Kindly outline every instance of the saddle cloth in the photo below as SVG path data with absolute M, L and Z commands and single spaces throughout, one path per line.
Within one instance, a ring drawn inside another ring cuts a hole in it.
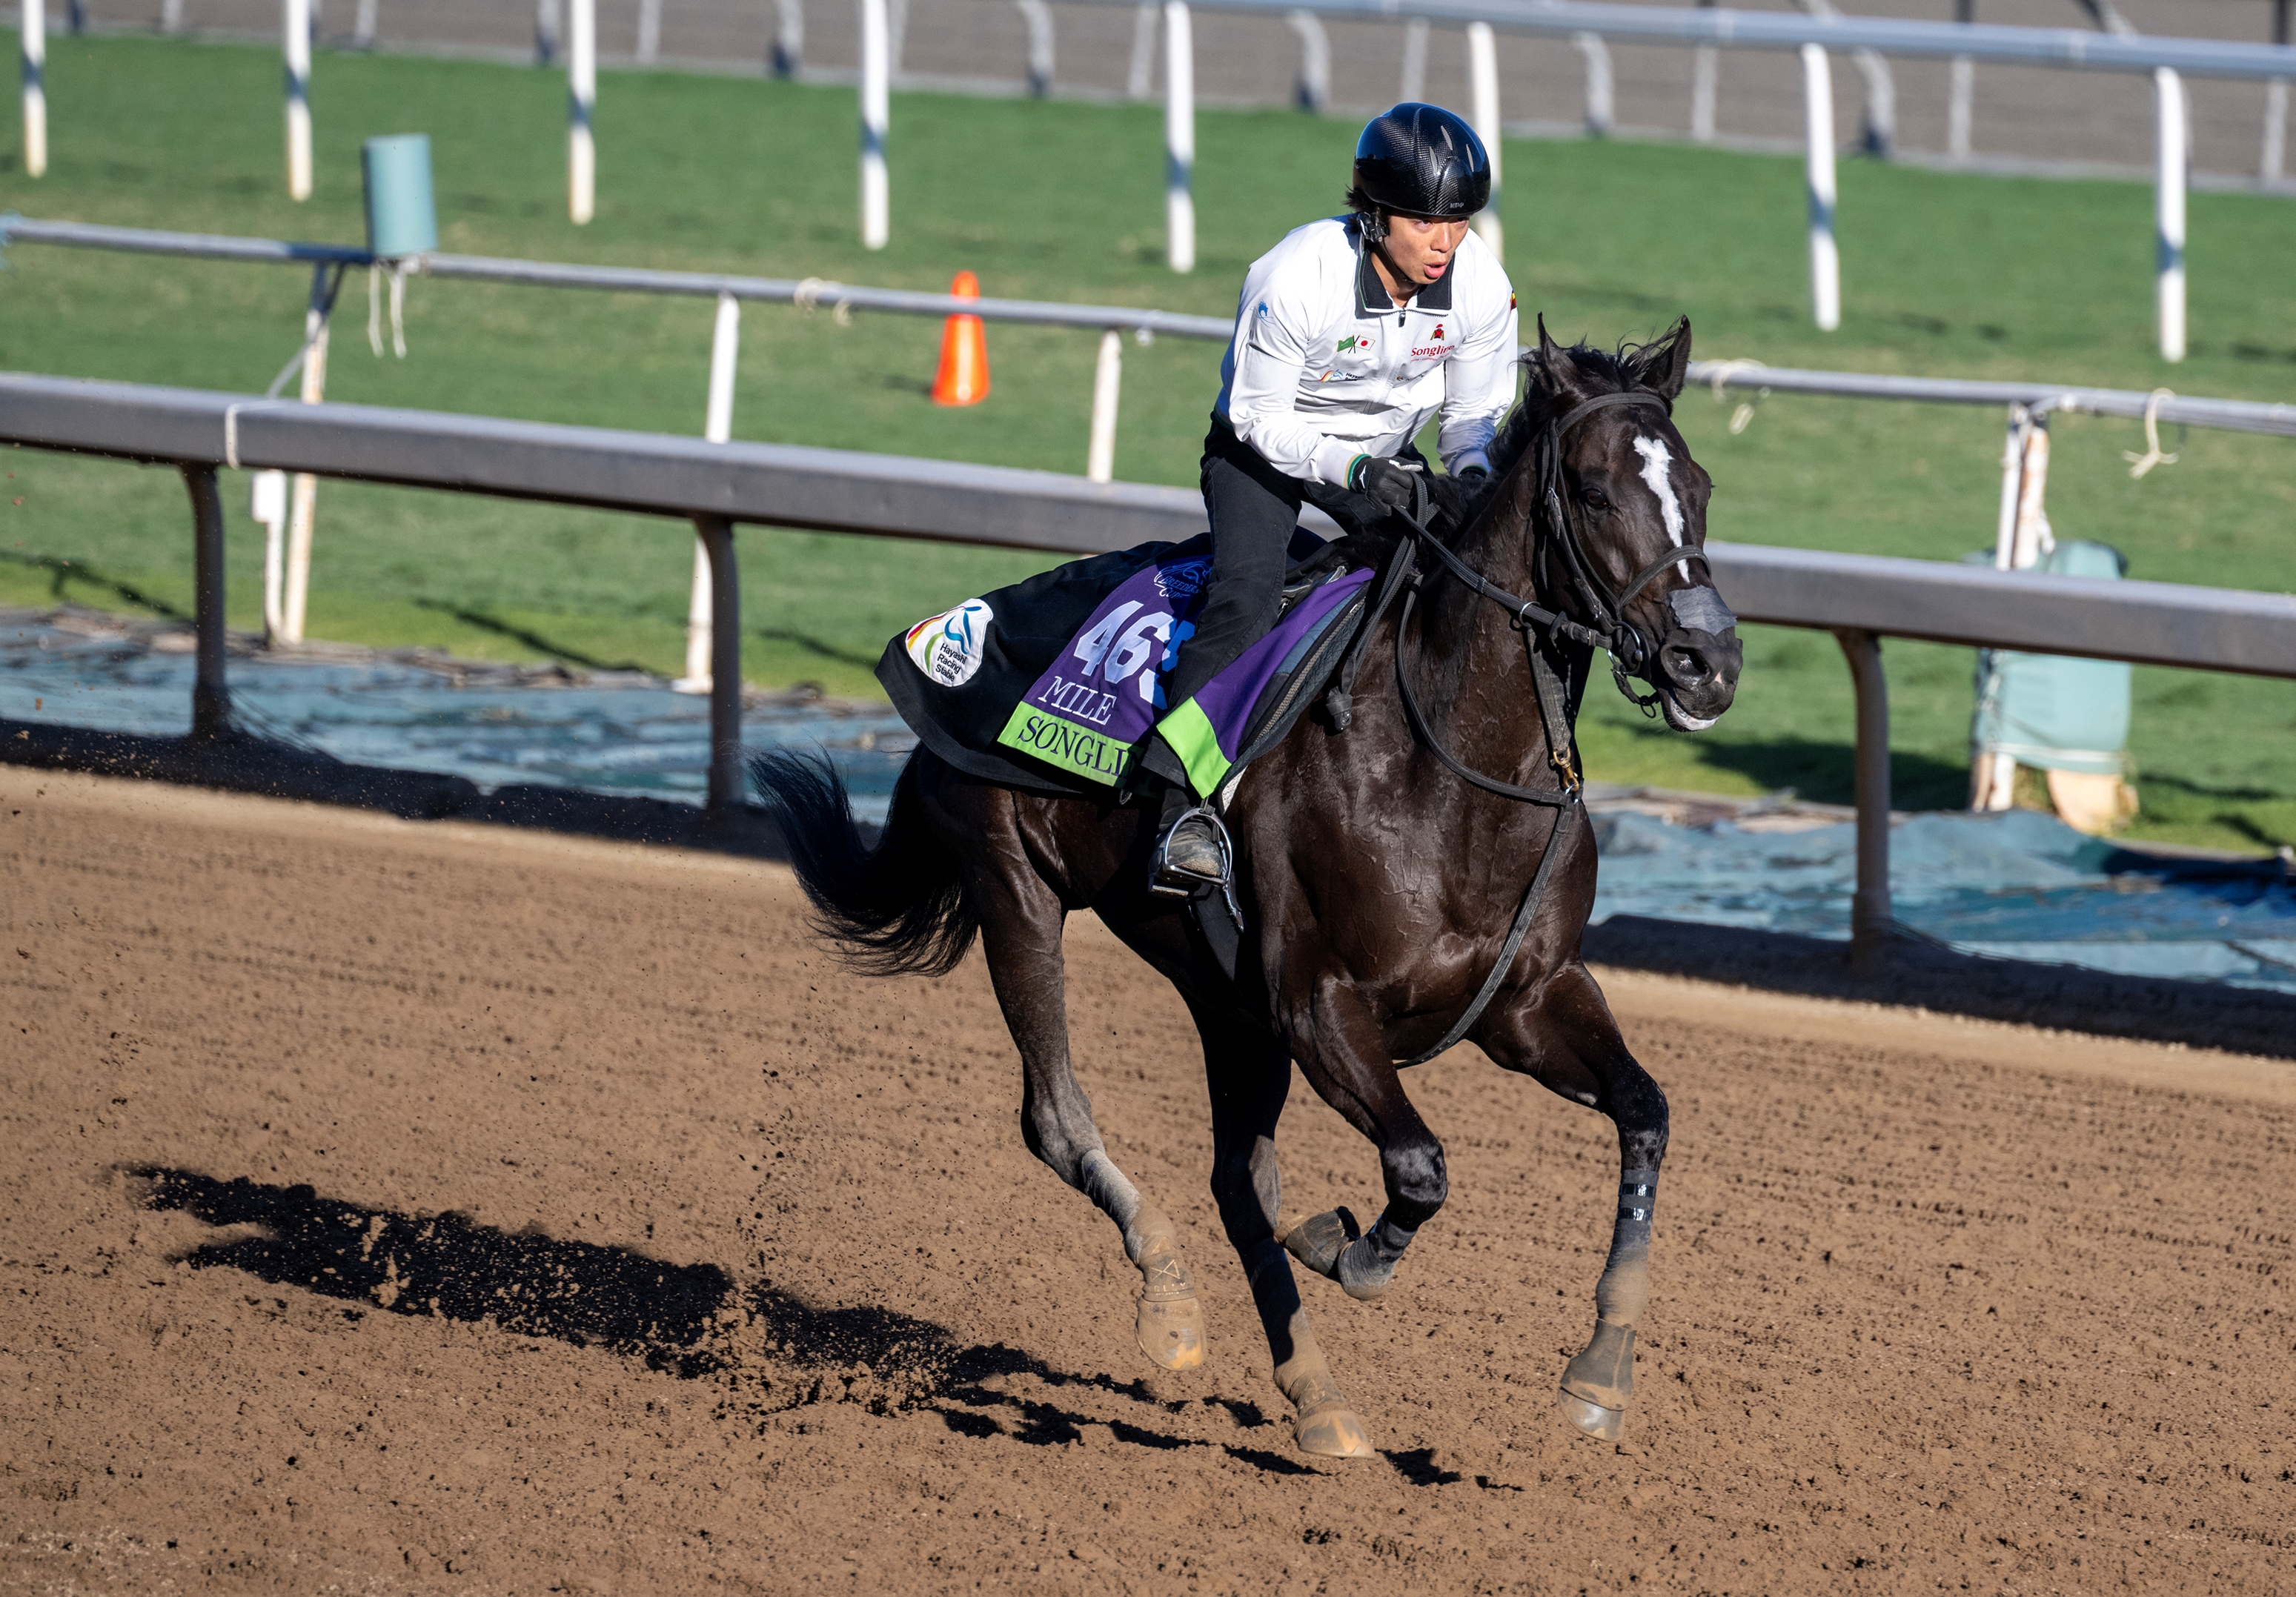
M 1162 684 L 1193 633 L 1211 566 L 1209 534 L 1177 545 L 1159 543 L 1075 561 L 927 618 L 890 639 L 875 673 L 900 714 L 922 741 L 958 769 L 1003 785 L 1044 793 L 1107 796 L 1126 786 L 1138 741 L 1166 712 Z M 1210 797 L 1237 767 L 1282 733 L 1308 702 L 1308 676 L 1328 676 L 1362 610 L 1361 596 L 1374 571 L 1344 568 L 1311 533 L 1294 533 L 1283 610 L 1275 627 L 1165 721 L 1165 734 L 1198 797 Z

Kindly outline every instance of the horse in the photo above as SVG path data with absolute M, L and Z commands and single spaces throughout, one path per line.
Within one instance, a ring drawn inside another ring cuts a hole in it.
M 1213 1122 L 1212 1191 L 1226 1236 L 1241 1260 L 1302 1452 L 1337 1458 L 1372 1456 L 1369 1429 L 1344 1396 L 1308 1322 L 1292 1263 L 1366 1299 L 1386 1291 L 1406 1249 L 1447 1200 L 1444 1150 L 1406 1097 L 1399 1072 L 1464 1038 L 1496 1063 L 1613 1121 L 1621 1151 L 1619 1205 L 1588 1343 L 1564 1368 L 1557 1404 L 1589 1436 L 1618 1438 L 1632 1392 L 1634 1331 L 1646 1307 L 1652 1212 L 1669 1128 L 1665 1094 L 1630 1052 L 1579 950 L 1597 882 L 1595 842 L 1580 806 L 1572 728 L 1597 643 L 1610 651 L 1619 688 L 1679 731 L 1710 727 L 1731 703 L 1742 660 L 1732 618 L 1709 581 L 1698 581 L 1710 483 L 1670 421 L 1692 346 L 1687 318 L 1647 345 L 1557 347 L 1540 321 L 1520 402 L 1494 441 L 1488 480 L 1437 479 L 1432 507 L 1406 530 L 1363 529 L 1341 541 L 1341 557 L 1381 569 L 1347 684 L 1248 768 L 1227 800 L 1242 944 L 1231 975 L 1185 906 L 1147 890 L 1158 807 L 1136 798 L 1048 797 L 964 774 L 921 745 L 899 774 L 879 839 L 864 842 L 835 774 L 819 756 L 766 755 L 751 767 L 823 934 L 860 972 L 947 974 L 977 938 L 1022 1065 L 1021 1129 L 1027 1149 L 1111 1219 L 1141 1279 L 1135 1331 L 1143 1352 L 1166 1370 L 1202 1364 L 1203 1314 L 1172 1222 L 1110 1159 L 1070 1061 L 1061 938 L 1066 915 L 1088 909 L 1178 989 L 1201 1036 Z M 1386 1208 L 1367 1231 L 1342 1208 L 1283 1226 L 1275 1139 L 1295 1061 L 1312 1090 L 1378 1149 Z

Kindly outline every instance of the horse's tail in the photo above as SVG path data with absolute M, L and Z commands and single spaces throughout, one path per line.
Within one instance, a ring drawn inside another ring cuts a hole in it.
M 795 872 L 813 907 L 816 929 L 841 946 L 846 962 L 864 973 L 945 975 L 960 962 L 979 930 L 980 919 L 966 897 L 958 860 L 933 837 L 919 807 L 914 759 L 904 768 L 893 792 L 889 817 L 873 850 L 863 845 L 842 782 L 825 757 L 777 750 L 751 759 L 750 774 L 781 828 Z

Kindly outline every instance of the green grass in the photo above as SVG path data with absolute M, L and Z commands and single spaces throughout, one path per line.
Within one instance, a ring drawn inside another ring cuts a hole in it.
M 857 246 L 851 94 L 756 79 L 609 72 L 599 100 L 600 216 L 587 229 L 564 220 L 562 77 L 481 63 L 328 53 L 315 70 L 318 193 L 301 207 L 283 196 L 276 55 L 264 48 L 117 37 L 53 40 L 48 76 L 53 165 L 37 184 L 0 144 L 0 205 L 36 216 L 321 240 L 359 240 L 358 140 L 412 129 L 432 135 L 444 249 L 934 287 L 970 266 L 990 293 L 1229 313 L 1242 268 L 1286 227 L 1334 208 L 1353 129 L 1289 112 L 1203 112 L 1199 119 L 1199 270 L 1184 279 L 1164 269 L 1159 109 L 901 94 L 893 117 L 894 243 L 876 255 Z M 2170 368 L 2152 353 L 2150 192 L 2140 184 L 1989 179 L 1849 161 L 1841 175 L 1845 325 L 1828 336 L 1808 324 L 1799 164 L 1772 158 L 1634 144 L 1515 143 L 1506 151 L 1508 258 L 1523 301 L 1558 335 L 1614 342 L 1692 315 L 1701 354 L 1847 369 L 2060 380 L 2277 400 L 2296 382 L 2296 205 L 2241 195 L 2192 196 L 2192 358 Z M 322 487 L 311 634 L 499 656 L 678 666 L 691 538 L 664 521 L 332 484 Z M 699 431 L 711 309 L 703 302 L 419 282 L 409 286 L 408 360 L 375 360 L 364 346 L 364 282 L 352 279 L 337 320 L 329 397 L 674 431 Z M 1691 395 L 1680 423 L 1717 483 L 1710 531 L 1742 541 L 1950 559 L 1992 540 L 2001 418 L 1988 411 L 1775 397 L 1734 438 L 1726 405 Z M 1080 471 L 1095 340 L 1054 331 L 992 328 L 993 397 L 964 411 L 928 402 L 939 330 L 930 322 L 748 307 L 735 436 Z M 266 383 L 299 340 L 302 273 L 17 246 L 0 281 L 0 367 L 250 391 Z M 2201 432 L 2167 440 L 2183 460 L 2132 483 L 2118 453 L 2140 443 L 2135 424 L 2066 417 L 2056 424 L 2050 511 L 2059 534 L 2115 543 L 2140 577 L 2260 588 L 2286 587 L 2296 466 L 2289 441 Z M 1037 568 L 1031 556 L 851 538 L 745 530 L 743 599 L 751 677 L 864 693 L 882 639 L 918 616 Z M 1653 731 L 1605 688 L 1590 698 L 1584 739 L 1596 778 L 1747 792 L 1791 784 L 1812 798 L 1847 798 L 1850 711 L 1846 670 L 1824 636 L 1754 630 L 1738 708 L 1698 740 Z M 172 474 L 16 451 L 0 513 L 0 602 L 187 608 L 191 579 L 183 493 Z M 2138 672 L 2135 741 L 2147 835 L 2239 846 L 2296 839 L 2296 687 L 2149 669 Z M 1215 347 L 1167 340 L 1128 350 L 1118 475 L 1188 484 L 1218 375 Z M 1970 666 L 1967 651 L 1889 644 L 1900 803 L 1953 804 L 1963 797 Z M 261 537 L 233 483 L 230 604 L 234 625 L 257 625 Z

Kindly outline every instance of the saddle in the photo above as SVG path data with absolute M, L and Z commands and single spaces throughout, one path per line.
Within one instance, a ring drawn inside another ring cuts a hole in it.
M 1361 626 L 1373 569 L 1349 567 L 1336 548 L 1305 532 L 1295 532 L 1276 624 L 1184 706 L 1167 706 L 1161 686 L 1193 632 L 1211 568 L 1209 534 L 1177 544 L 1159 543 L 1071 562 L 924 618 L 890 639 L 875 673 L 901 716 L 922 742 L 954 766 L 987 781 L 1037 793 L 1106 798 L 1128 794 L 1136 784 L 1136 745 L 1160 719 L 1195 794 L 1223 807 L 1247 766 L 1279 743 L 1332 673 Z

